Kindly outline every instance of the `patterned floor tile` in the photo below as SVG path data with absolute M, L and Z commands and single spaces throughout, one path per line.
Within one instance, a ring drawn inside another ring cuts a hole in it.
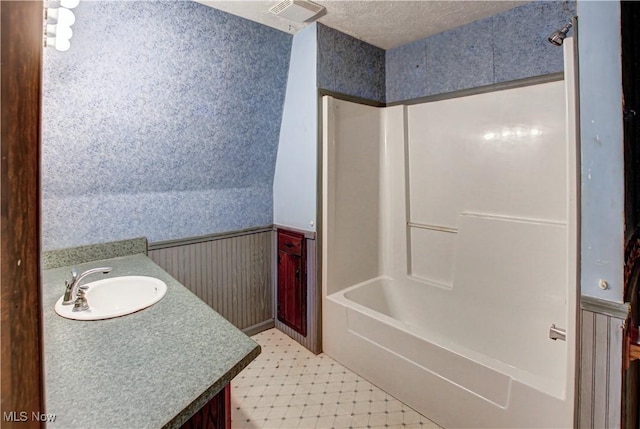
M 436 424 L 336 362 L 325 354 L 314 355 L 280 331 L 273 329 L 258 334 L 253 337 L 262 347 L 262 353 L 232 381 L 232 427 L 240 429 L 269 429 L 292 428 L 312 429 L 389 428 L 417 428 L 439 429 Z

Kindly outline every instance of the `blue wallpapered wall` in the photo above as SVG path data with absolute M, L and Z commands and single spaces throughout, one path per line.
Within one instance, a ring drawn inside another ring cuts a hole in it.
M 273 179 L 292 39 L 289 35 L 190 1 L 101 1 L 81 3 L 75 11 L 77 17 L 71 51 L 60 53 L 48 48 L 45 53 L 43 81 L 43 244 L 44 250 L 142 236 L 154 241 L 195 236 L 268 224 L 273 221 Z M 317 28 L 317 84 L 320 88 L 380 102 L 391 102 L 561 71 L 562 51 L 546 43 L 546 37 L 575 15 L 575 1 L 537 1 L 464 26 L 386 51 L 318 23 Z
M 44 250 L 143 236 L 153 241 L 187 237 L 263 225 L 272 223 L 272 185 L 288 69 L 292 36 L 191 1 L 86 1 L 74 10 L 77 17 L 71 49 L 65 53 L 46 48 L 43 73 L 42 222 Z
M 379 102 L 385 102 L 385 51 L 381 49 L 319 23 L 317 27 L 318 46 L 317 75 L 319 88 Z
M 563 71 L 562 50 L 548 43 L 547 37 L 566 23 L 576 14 L 576 1 L 536 1 L 490 17 L 386 51 L 386 102 L 393 102 L 491 84 Z

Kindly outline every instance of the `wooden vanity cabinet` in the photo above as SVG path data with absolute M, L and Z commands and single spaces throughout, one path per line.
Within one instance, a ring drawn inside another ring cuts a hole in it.
M 231 429 L 231 385 L 230 383 L 199 410 L 186 422 L 182 425 L 180 429 Z
M 277 319 L 305 337 L 307 333 L 307 324 L 306 315 L 307 311 L 306 270 L 306 242 L 303 234 L 287 230 L 278 229 L 277 234 Z

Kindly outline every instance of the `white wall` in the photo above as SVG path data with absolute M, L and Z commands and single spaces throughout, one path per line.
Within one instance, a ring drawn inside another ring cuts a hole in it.
M 582 171 L 581 214 L 581 282 L 582 294 L 612 301 L 622 302 L 623 296 L 624 200 L 624 182 L 621 64 L 620 5 L 618 1 L 585 1 L 579 0 L 577 6 L 579 21 L 579 56 Z M 609 290 L 603 290 L 598 287 L 599 279 L 605 279 L 609 285 Z
M 273 197 L 274 223 L 299 229 L 315 231 L 316 217 L 317 161 L 317 131 L 318 115 L 316 75 L 317 49 L 316 25 L 312 24 L 296 34 L 293 39 L 286 93 L 273 186 Z

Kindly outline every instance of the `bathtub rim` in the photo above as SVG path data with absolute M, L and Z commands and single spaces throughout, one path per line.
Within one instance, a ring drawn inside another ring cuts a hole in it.
M 359 288 L 374 284 L 380 281 L 399 282 L 388 276 L 382 275 L 345 288 L 332 294 L 324 296 L 326 299 L 369 317 L 376 319 L 423 341 L 428 342 L 448 352 L 466 359 L 477 364 L 485 366 L 494 371 L 510 378 L 512 382 L 517 382 L 556 399 L 563 401 L 569 399 L 566 372 L 564 376 L 565 380 L 560 389 L 555 389 L 549 385 L 545 378 L 537 374 L 519 368 L 473 350 L 457 343 L 432 334 L 426 335 L 413 325 L 402 321 L 352 300 L 348 298 L 346 294 Z M 478 396 L 495 405 L 501 406 L 479 395 Z M 418 362 L 413 364 L 421 366 Z

